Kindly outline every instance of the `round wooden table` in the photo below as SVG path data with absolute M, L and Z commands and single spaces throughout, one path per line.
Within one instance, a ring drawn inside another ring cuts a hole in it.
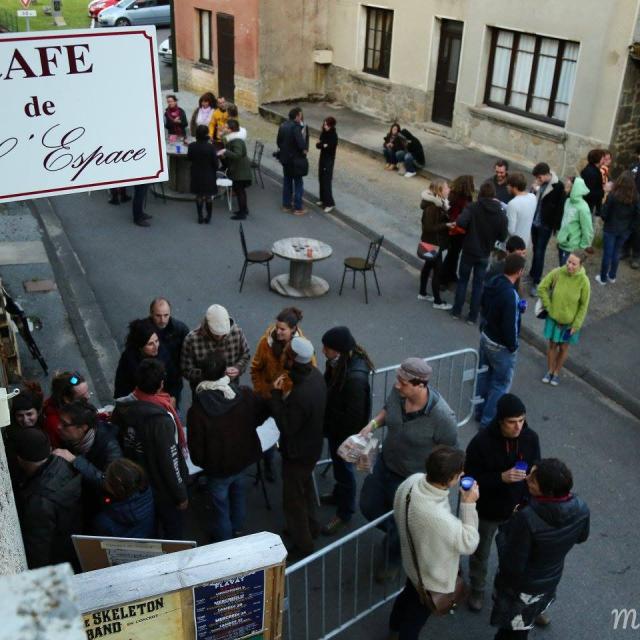
M 284 296 L 295 297 L 317 297 L 325 294 L 329 289 L 329 285 L 324 279 L 312 275 L 313 262 L 328 258 L 332 253 L 332 247 L 325 243 L 314 239 L 297 237 L 278 240 L 272 245 L 272 252 L 280 257 L 289 260 L 289 273 L 276 276 L 271 281 L 271 289 Z
M 170 189 L 179 193 L 190 193 L 190 163 L 187 158 L 188 146 L 189 142 L 181 141 L 175 143 L 171 142 L 167 142 L 166 147 L 168 159 L 169 178 L 168 183 Z

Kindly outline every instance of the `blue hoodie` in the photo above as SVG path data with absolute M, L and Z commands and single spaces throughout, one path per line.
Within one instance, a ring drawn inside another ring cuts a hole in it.
M 133 495 L 122 501 L 114 501 L 104 504 L 102 510 L 93 521 L 92 532 L 97 535 L 116 537 L 141 538 L 154 538 L 156 533 L 155 528 L 155 513 L 153 497 L 151 488 L 147 487 L 146 489 Z
M 482 317 L 481 330 L 490 340 L 507 348 L 511 352 L 517 351 L 521 320 L 518 306 L 519 296 L 515 287 L 507 277 L 502 274 L 493 278 L 484 288 L 481 304 L 481 313 Z

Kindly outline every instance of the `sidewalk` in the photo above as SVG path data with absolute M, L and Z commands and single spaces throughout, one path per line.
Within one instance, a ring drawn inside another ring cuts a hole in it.
M 316 135 L 323 119 L 330 113 L 338 120 L 339 145 L 334 174 L 333 190 L 337 206 L 332 214 L 370 237 L 383 234 L 387 248 L 407 262 L 417 287 L 417 270 L 423 265 L 415 253 L 420 231 L 420 193 L 428 187 L 428 181 L 421 175 L 408 179 L 382 169 L 384 163 L 379 149 L 387 124 L 372 117 L 329 103 L 301 103 L 312 135 L 309 155 L 310 171 L 304 182 L 310 207 L 318 195 Z M 566 368 L 639 417 L 640 405 L 634 373 L 640 369 L 640 349 L 634 348 L 638 343 L 637 321 L 640 314 L 640 271 L 631 270 L 626 261 L 621 264 L 616 285 L 599 286 L 593 278 L 599 269 L 601 253 L 598 249 L 586 266 L 592 285 L 592 298 L 580 344 L 571 350 Z M 419 132 L 426 149 L 428 173 L 449 179 L 466 173 L 473 175 L 476 186 L 492 175 L 495 158 L 479 151 L 463 147 L 432 134 Z M 241 112 L 241 124 L 248 129 L 248 151 L 252 152 L 254 139 L 265 142 L 263 169 L 276 180 L 280 180 L 282 166 L 271 156 L 276 147 L 277 122 L 285 118 L 292 105 L 288 103 L 273 103 L 260 108 L 265 117 Z M 544 352 L 546 347 L 542 334 L 543 323 L 531 312 L 524 315 L 522 337 Z M 197 96 L 181 91 L 180 103 L 189 116 L 197 104 Z M 553 239 L 547 250 L 545 272 L 557 266 L 557 250 Z M 529 172 L 525 167 L 512 165 L 512 170 L 521 170 L 529 177 Z M 544 372 L 544 364 L 541 359 L 540 378 Z M 454 296 L 451 291 L 446 297 L 450 302 Z M 528 298 L 532 309 L 536 299 Z

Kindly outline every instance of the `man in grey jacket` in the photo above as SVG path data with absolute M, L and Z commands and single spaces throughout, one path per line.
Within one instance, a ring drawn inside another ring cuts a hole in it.
M 365 479 L 360 496 L 360 507 L 364 516 L 370 521 L 392 510 L 395 492 L 400 484 L 409 476 L 423 471 L 424 463 L 434 446 L 439 444 L 458 447 L 456 415 L 436 389 L 428 386 L 433 370 L 422 358 L 413 357 L 405 360 L 397 371 L 397 379 L 383 409 L 361 430 L 360 435 L 368 435 L 384 425 L 388 428 L 383 450 L 377 460 L 372 473 Z M 397 529 L 391 520 L 384 525 L 388 535 L 388 559 L 394 570 L 399 565 L 400 555 Z M 379 580 L 388 577 L 384 571 L 378 574 Z

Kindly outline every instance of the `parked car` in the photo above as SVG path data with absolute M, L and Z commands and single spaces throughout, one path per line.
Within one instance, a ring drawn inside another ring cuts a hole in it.
M 122 0 L 115 5 L 107 8 L 101 11 L 98 16 L 98 22 L 100 26 L 158 25 L 170 25 L 170 0 Z
M 169 37 L 162 42 L 159 47 L 158 50 L 159 57 L 167 64 L 172 65 L 173 63 L 173 56 L 172 49 L 171 38 Z
M 92 0 L 88 6 L 88 15 L 93 19 L 97 19 L 99 13 L 104 9 L 112 6 L 116 4 L 119 0 Z

